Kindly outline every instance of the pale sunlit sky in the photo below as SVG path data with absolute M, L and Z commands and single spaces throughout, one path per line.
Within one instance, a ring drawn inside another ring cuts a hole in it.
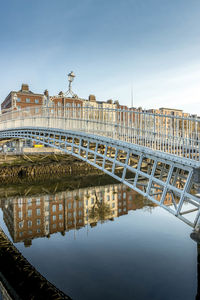
M 200 115 L 200 0 L 73 0 L 0 0 L 0 101 L 2 102 L 11 90 L 19 90 L 22 82 L 28 84 L 33 92 L 42 93 L 47 88 L 52 96 L 61 90 L 66 91 L 68 87 L 67 75 L 72 69 L 76 75 L 72 90 L 81 97 L 88 98 L 88 94 L 94 94 L 99 101 L 110 99 L 119 100 L 121 104 L 131 105 L 131 86 L 133 90 L 133 103 L 134 107 L 153 108 L 166 107 L 182 109 L 186 112 Z

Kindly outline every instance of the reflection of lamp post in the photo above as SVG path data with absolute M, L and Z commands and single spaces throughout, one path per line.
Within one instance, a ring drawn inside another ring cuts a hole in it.
M 68 78 L 69 84 L 68 90 L 65 95 L 68 96 L 66 95 L 71 94 L 72 97 L 77 98 L 77 95 L 73 93 L 72 88 L 71 90 L 71 85 L 75 77 L 75 75 L 73 71 L 72 71 L 68 74 Z

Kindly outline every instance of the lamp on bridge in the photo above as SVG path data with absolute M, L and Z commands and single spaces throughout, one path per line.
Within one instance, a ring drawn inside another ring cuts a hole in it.
M 72 88 L 71 90 L 71 85 L 75 77 L 75 75 L 73 71 L 71 71 L 68 75 L 69 87 L 67 93 L 66 91 L 66 95 L 70 94 L 73 96 L 71 97 L 77 98 L 77 95 L 73 93 Z

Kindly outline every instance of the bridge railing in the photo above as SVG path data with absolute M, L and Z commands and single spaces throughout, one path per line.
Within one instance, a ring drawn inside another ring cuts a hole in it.
M 182 116 L 166 115 L 135 111 L 131 109 L 127 110 L 100 108 L 77 106 L 69 107 L 32 107 L 28 109 L 17 110 L 7 113 L 1 115 L 0 120 L 0 130 L 11 129 L 19 127 L 37 127 L 54 128 L 78 131 L 100 135 L 127 142 L 143 146 L 156 150 L 180 156 L 191 160 L 200 161 L 200 119 Z

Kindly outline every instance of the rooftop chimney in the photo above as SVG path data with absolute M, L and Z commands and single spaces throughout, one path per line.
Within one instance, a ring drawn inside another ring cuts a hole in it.
M 89 95 L 89 101 L 94 102 L 96 101 L 96 99 L 95 95 Z
M 24 91 L 29 91 L 29 88 L 28 84 L 26 84 L 22 83 L 21 89 L 22 93 Z

